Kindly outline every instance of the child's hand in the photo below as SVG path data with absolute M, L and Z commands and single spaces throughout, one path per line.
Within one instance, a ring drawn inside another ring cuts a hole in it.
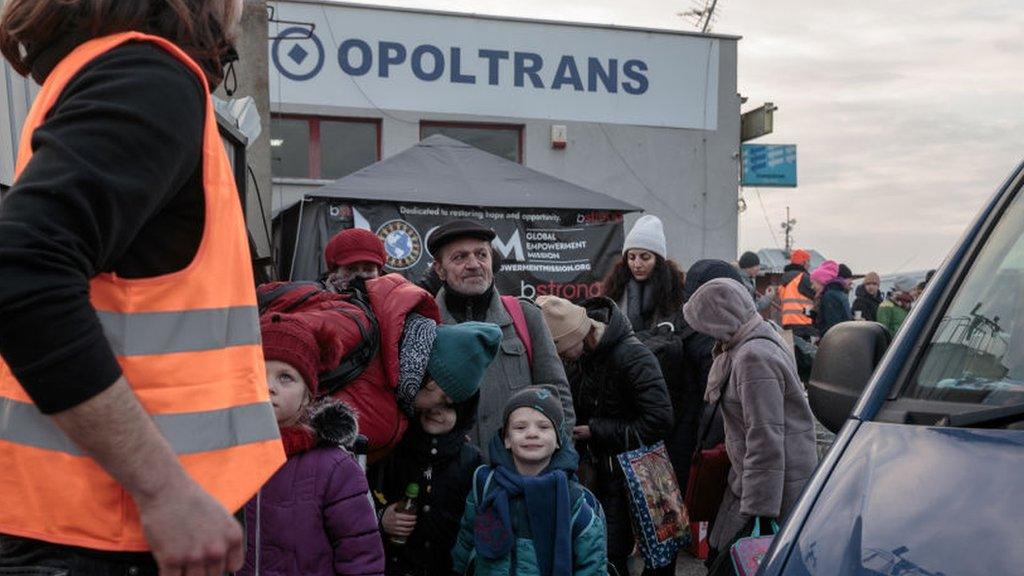
M 388 506 L 385 510 L 381 520 L 381 524 L 385 533 L 391 536 L 408 537 L 413 531 L 416 524 L 416 516 L 396 511 L 398 501 Z

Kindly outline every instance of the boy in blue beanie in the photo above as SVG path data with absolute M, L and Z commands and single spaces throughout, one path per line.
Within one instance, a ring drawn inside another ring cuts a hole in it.
M 466 574 L 475 562 L 475 575 L 514 574 L 526 576 L 603 575 L 607 573 L 605 529 L 602 512 L 594 496 L 577 482 L 574 476 L 579 460 L 563 427 L 564 416 L 558 397 L 545 387 L 529 387 L 513 395 L 505 406 L 502 429 L 492 438 L 489 447 L 491 465 L 478 467 L 467 501 L 457 542 L 452 552 L 454 573 Z

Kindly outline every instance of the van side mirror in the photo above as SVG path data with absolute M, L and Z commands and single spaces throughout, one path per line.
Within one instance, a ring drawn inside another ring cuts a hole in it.
M 851 321 L 838 324 L 829 330 L 819 344 L 811 373 L 808 391 L 810 406 L 817 419 L 833 433 L 837 433 L 849 416 L 893 338 L 886 328 L 876 322 L 860 321 Z

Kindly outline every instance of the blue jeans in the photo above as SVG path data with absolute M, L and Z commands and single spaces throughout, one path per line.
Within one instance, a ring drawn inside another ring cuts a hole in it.
M 158 568 L 151 554 L 146 553 L 108 552 L 90 550 L 17 537 L 0 535 L 0 576 L 158 576 Z

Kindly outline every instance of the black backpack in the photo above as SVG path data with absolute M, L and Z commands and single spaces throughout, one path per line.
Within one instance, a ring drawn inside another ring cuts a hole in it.
M 651 351 L 658 361 L 665 381 L 674 410 L 678 410 L 686 401 L 684 397 L 686 390 L 684 389 L 686 376 L 684 371 L 685 351 L 684 336 L 673 323 L 663 322 L 652 328 L 636 333 L 637 338 Z

